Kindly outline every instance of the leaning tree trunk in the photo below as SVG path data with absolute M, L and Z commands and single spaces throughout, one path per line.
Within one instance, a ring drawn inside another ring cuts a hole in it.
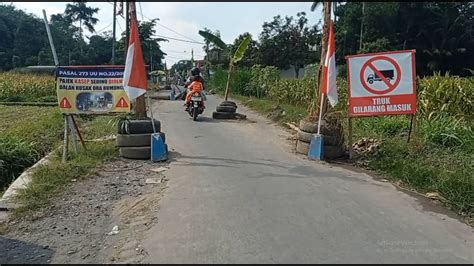
M 228 100 L 229 90 L 230 81 L 232 76 L 233 68 L 232 60 L 229 65 L 228 76 L 226 87 L 225 94 L 224 99 L 225 97 L 225 101 L 227 101 Z
M 316 101 L 315 108 L 309 115 L 310 120 L 315 120 L 319 117 L 319 113 L 321 109 L 320 106 L 320 101 L 322 85 L 321 80 L 322 76 L 321 72 L 323 68 L 324 63 L 327 51 L 327 47 L 329 34 L 329 27 L 331 15 L 331 2 L 323 2 L 323 6 L 324 24 L 322 33 L 321 54 L 320 62 L 317 74 L 317 83 L 316 94 L 317 98 Z M 327 98 L 323 101 L 322 116 L 327 112 Z

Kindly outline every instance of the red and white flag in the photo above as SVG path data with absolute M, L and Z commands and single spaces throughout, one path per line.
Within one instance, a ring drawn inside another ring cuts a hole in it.
M 131 18 L 130 34 L 129 45 L 126 58 L 124 74 L 123 83 L 124 88 L 130 100 L 133 100 L 140 96 L 144 94 L 148 88 L 147 80 L 144 61 L 139 37 L 137 21 L 136 16 L 132 15 Z M 130 2 L 130 11 L 133 11 L 134 9 L 135 2 Z M 133 14 L 135 12 L 130 12 Z
M 323 72 L 323 76 L 322 93 L 326 94 L 330 104 L 334 107 L 338 102 L 338 96 L 336 82 L 337 72 L 336 74 L 335 55 L 335 41 L 334 39 L 333 24 L 331 20 L 328 42 L 329 43 L 327 52 L 324 64 Z

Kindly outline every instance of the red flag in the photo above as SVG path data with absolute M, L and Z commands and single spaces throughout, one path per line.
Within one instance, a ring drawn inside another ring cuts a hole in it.
M 123 81 L 123 85 L 126 92 L 130 100 L 135 99 L 145 93 L 148 87 L 143 56 L 139 37 L 137 21 L 134 10 L 135 10 L 135 2 L 130 2 L 130 10 L 132 11 L 130 31 L 130 35 L 129 44 L 125 66 L 124 76 Z
M 331 20 L 330 24 L 330 28 L 328 42 L 328 48 L 324 64 L 323 72 L 323 76 L 322 93 L 326 94 L 330 103 L 334 107 L 338 102 L 338 95 L 336 83 L 336 78 L 337 76 L 335 62 L 335 41 L 334 39 L 333 24 Z

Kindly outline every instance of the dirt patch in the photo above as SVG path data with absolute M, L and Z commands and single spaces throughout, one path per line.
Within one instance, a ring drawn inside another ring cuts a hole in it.
M 83 181 L 76 181 L 71 184 L 62 195 L 56 199 L 54 205 L 39 211 L 27 218 L 19 218 L 11 219 L 7 224 L 8 232 L 0 237 L 0 245 L 7 248 L 0 249 L 0 263 L 97 263 L 124 262 L 139 262 L 147 252 L 140 247 L 141 235 L 157 221 L 155 216 L 158 203 L 163 191 L 166 187 L 166 172 L 157 173 L 150 170 L 167 164 L 118 158 L 103 166 L 95 175 Z M 149 185 L 145 182 L 148 177 L 159 181 Z

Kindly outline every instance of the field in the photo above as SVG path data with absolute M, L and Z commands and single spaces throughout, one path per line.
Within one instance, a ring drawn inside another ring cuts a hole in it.
M 52 75 L 38 74 L 22 74 L 16 73 L 4 72 L 0 74 L 0 102 L 56 102 L 56 94 L 55 79 Z

